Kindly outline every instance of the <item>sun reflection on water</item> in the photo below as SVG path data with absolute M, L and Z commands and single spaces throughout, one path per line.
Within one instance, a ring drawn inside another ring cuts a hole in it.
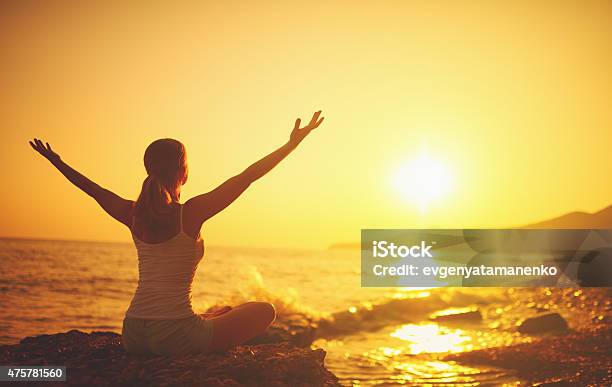
M 510 371 L 487 366 L 471 366 L 446 359 L 446 354 L 470 351 L 484 348 L 505 346 L 521 342 L 529 342 L 532 338 L 502 329 L 488 329 L 489 322 L 485 317 L 485 321 L 462 323 L 460 330 L 456 326 L 456 321 L 451 321 L 449 325 L 434 321 L 427 321 L 398 325 L 381 330 L 377 336 L 366 335 L 371 340 L 331 340 L 319 339 L 316 346 L 329 350 L 329 355 L 338 354 L 344 360 L 343 366 L 335 367 L 334 371 L 344 383 L 352 385 L 436 385 L 473 386 L 487 384 L 516 386 L 521 383 L 520 379 Z M 457 314 L 474 312 L 474 307 L 461 307 L 441 310 L 430 315 L 438 317 Z M 367 334 L 360 333 L 361 338 Z M 485 311 L 484 316 L 490 314 Z M 355 375 L 360 375 L 356 380 Z
M 466 386 L 474 386 L 479 384 L 473 376 L 480 374 L 481 370 L 466 366 L 459 365 L 454 362 L 430 361 L 426 361 L 421 363 L 415 363 L 393 362 L 393 368 L 402 373 L 395 376 L 395 381 L 402 384 L 407 383 L 431 383 L 440 384 L 438 383 Z
M 391 333 L 390 336 L 403 340 L 408 342 L 406 349 L 410 354 L 431 353 L 454 352 L 460 352 L 472 349 L 471 337 L 467 335 L 461 330 L 444 327 L 434 323 L 427 323 L 423 324 L 409 324 L 403 325 Z

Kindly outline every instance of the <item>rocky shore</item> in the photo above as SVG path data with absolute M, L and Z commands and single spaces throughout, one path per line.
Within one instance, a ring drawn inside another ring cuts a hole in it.
M 113 332 L 95 332 L 89 333 L 73 330 L 68 332 L 24 338 L 19 344 L 0 346 L 0 365 L 65 365 L 67 369 L 67 380 L 69 385 L 162 386 L 186 385 L 227 386 L 259 385 L 274 386 L 338 386 L 338 379 L 324 367 L 325 352 L 321 349 L 309 349 L 315 329 L 312 322 L 303 316 L 295 315 L 279 319 L 266 334 L 245 345 L 223 353 L 177 357 L 166 357 L 154 356 L 140 357 L 126 354 L 121 344 L 121 336 Z M 52 386 L 48 381 L 39 385 Z
M 533 385 L 544 386 L 562 386 L 612 385 L 612 328 L 608 326 L 600 329 L 585 331 L 576 331 L 544 336 L 535 338 L 533 342 L 485 349 L 450 355 L 444 359 L 469 364 L 488 365 L 515 370 L 519 376 L 528 381 Z

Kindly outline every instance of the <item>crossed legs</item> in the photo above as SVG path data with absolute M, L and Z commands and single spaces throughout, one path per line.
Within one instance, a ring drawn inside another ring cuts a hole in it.
M 210 318 L 213 324 L 213 336 L 211 342 L 211 351 L 219 351 L 228 349 L 239 345 L 264 332 L 275 319 L 276 313 L 273 305 L 266 302 L 248 302 L 224 311 L 222 314 L 215 313 Z

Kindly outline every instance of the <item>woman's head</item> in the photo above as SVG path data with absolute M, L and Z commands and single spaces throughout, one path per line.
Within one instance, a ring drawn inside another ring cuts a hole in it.
M 168 223 L 165 220 L 170 212 L 169 210 L 171 203 L 179 201 L 181 188 L 187 180 L 188 174 L 188 169 L 185 148 L 181 142 L 173 139 L 166 138 L 154 141 L 147 148 L 144 155 L 144 163 L 147 175 L 143 183 L 141 192 L 136 203 L 136 221 L 152 231 Z
M 157 140 L 150 144 L 147 148 L 144 155 L 144 163 L 148 176 L 159 180 L 170 192 L 180 194 L 180 187 L 186 182 L 188 173 L 186 154 L 184 145 L 180 142 L 173 139 L 166 138 Z M 178 201 L 177 197 L 173 200 Z

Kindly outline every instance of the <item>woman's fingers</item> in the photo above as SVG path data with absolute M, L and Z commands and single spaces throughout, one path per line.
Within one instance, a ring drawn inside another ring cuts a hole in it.
M 36 151 L 45 157 L 55 156 L 55 152 L 52 149 L 49 143 L 43 143 L 41 139 L 33 138 L 35 139 L 29 141 L 30 146 Z
M 224 306 L 220 308 L 210 312 L 203 313 L 202 315 L 205 319 L 209 319 L 226 313 L 233 309 L 232 308 L 231 306 Z
M 219 315 L 224 314 L 232 310 L 232 307 L 230 306 L 224 306 L 218 309 L 213 312 L 214 315 Z
M 301 123 L 301 119 L 297 118 L 295 122 L 294 128 L 291 134 L 291 140 L 295 140 L 299 142 L 305 137 L 314 129 L 318 127 L 323 121 L 325 117 L 320 117 L 322 111 L 320 110 L 314 113 L 312 117 L 310 122 L 302 128 L 300 128 Z
M 314 114 L 312 119 L 310 123 L 307 128 L 310 130 L 312 130 L 316 128 L 323 122 L 324 118 L 324 117 L 319 118 L 321 111 L 319 111 Z
M 43 155 L 46 150 L 46 149 L 41 140 L 40 139 L 36 139 L 39 151 L 39 153 L 40 151 Z
M 33 140 L 34 141 L 29 141 L 29 142 L 33 149 L 40 153 L 41 151 L 38 138 Z
M 314 113 L 310 122 L 309 126 L 314 126 L 318 119 L 321 113 L 321 111 L 318 111 Z

